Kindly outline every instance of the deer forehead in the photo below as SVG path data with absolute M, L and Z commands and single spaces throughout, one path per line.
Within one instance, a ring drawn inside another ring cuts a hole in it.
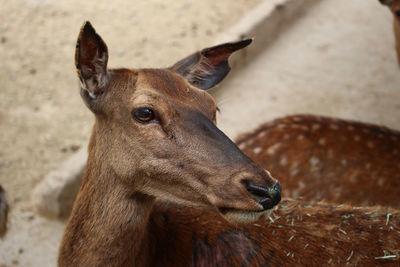
M 131 101 L 135 107 L 136 106 L 152 104 L 152 102 L 159 102 L 160 100 L 159 96 L 158 96 L 148 89 L 145 89 L 138 92 L 131 97 Z
M 179 106 L 199 111 L 208 117 L 213 117 L 216 110 L 216 103 L 210 94 L 203 90 L 196 88 L 186 81 L 183 77 L 168 69 L 144 69 L 138 71 L 138 78 L 135 88 L 135 92 L 132 99 L 135 103 L 152 103 L 153 105 L 162 100 L 163 104 L 167 104 L 170 108 L 174 108 L 178 109 Z

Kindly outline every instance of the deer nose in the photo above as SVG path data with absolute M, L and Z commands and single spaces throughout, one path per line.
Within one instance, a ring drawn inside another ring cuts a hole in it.
M 244 183 L 244 185 L 251 197 L 257 201 L 264 209 L 265 210 L 271 209 L 279 203 L 281 199 L 281 185 L 278 180 L 273 187 L 267 187 L 255 185 L 248 181 Z

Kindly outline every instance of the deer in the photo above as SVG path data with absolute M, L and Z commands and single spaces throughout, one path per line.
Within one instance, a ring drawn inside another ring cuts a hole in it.
M 1 185 L 0 186 L 0 238 L 4 237 L 7 231 L 7 225 L 8 213 L 9 207 L 7 202 L 6 195 L 5 191 Z
M 250 159 L 224 134 L 216 127 L 216 103 L 206 90 L 221 82 L 230 70 L 228 60 L 231 54 L 250 45 L 251 38 L 210 47 L 188 56 L 168 68 L 156 69 L 111 69 L 107 67 L 108 47 L 89 22 L 85 22 L 79 34 L 75 54 L 75 64 L 81 85 L 80 94 L 87 107 L 94 113 L 95 121 L 88 148 L 88 157 L 80 188 L 67 223 L 59 249 L 58 266 L 253 266 L 306 264 L 310 265 L 343 263 L 364 264 L 394 263 L 399 257 L 400 237 L 399 233 L 400 213 L 394 209 L 378 207 L 357 208 L 320 203 L 308 204 L 299 200 L 285 199 L 280 206 L 282 186 L 272 175 Z
M 386 6 L 389 8 L 393 15 L 393 28 L 395 40 L 395 46 L 397 57 L 398 66 L 400 67 L 400 1 L 396 0 L 379 0 L 381 4 Z
M 372 124 L 321 116 L 296 114 L 276 119 L 260 126 L 256 129 L 237 138 L 236 143 L 242 151 L 263 168 L 268 169 L 281 182 L 286 197 L 296 198 L 301 197 L 305 200 L 311 202 L 325 201 L 337 203 L 346 203 L 357 206 L 370 206 L 379 205 L 400 208 L 400 132 L 389 128 Z

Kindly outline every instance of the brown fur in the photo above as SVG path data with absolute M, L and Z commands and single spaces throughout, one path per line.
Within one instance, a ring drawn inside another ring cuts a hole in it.
M 384 5 L 388 6 L 391 11 L 393 15 L 393 28 L 395 40 L 395 46 L 397 57 L 397 61 L 400 68 L 400 1 L 398 0 L 380 0 L 380 2 Z
M 324 200 L 339 203 L 347 203 L 355 205 L 381 205 L 400 208 L 400 132 L 370 124 L 309 115 L 295 115 L 274 120 L 261 126 L 251 133 L 244 135 L 238 139 L 237 144 L 247 155 L 264 168 L 270 170 L 281 183 L 283 188 L 283 195 L 287 197 L 302 197 L 308 201 L 317 201 Z
M 304 201 L 288 199 L 282 201 L 278 209 L 269 216 L 247 225 L 234 227 L 225 221 L 216 213 L 156 202 L 149 223 L 149 243 L 152 249 L 150 254 L 158 256 L 150 257 L 149 266 L 324 266 L 328 265 L 337 266 L 349 265 L 354 266 L 398 266 L 400 249 L 400 212 L 389 208 L 375 207 L 358 208 L 345 205 L 339 205 L 324 203 L 318 203 L 310 204 Z M 383 259 L 378 258 L 386 255 L 393 255 Z

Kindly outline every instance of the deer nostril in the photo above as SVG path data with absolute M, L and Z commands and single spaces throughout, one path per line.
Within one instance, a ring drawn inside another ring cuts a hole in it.
M 277 205 L 280 202 L 281 198 L 281 193 L 282 189 L 281 185 L 278 180 L 276 183 L 270 191 L 270 195 L 272 200 L 273 200 L 273 206 Z
M 280 202 L 281 198 L 281 185 L 278 181 L 271 189 L 270 187 L 266 187 L 254 185 L 249 181 L 245 180 L 242 182 L 245 187 L 252 198 L 256 200 L 264 209 L 265 210 L 273 208 L 276 205 Z
M 272 191 L 276 193 L 274 194 L 279 194 L 280 196 L 282 189 L 282 187 L 279 181 L 277 181 L 274 186 L 273 185 Z

